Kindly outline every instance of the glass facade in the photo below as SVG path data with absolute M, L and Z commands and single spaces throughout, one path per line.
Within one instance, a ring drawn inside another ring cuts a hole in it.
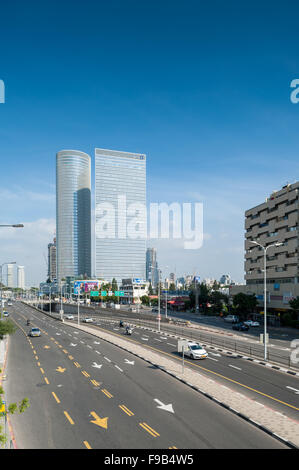
M 56 249 L 57 279 L 58 281 L 69 276 L 80 276 L 84 275 L 91 276 L 91 161 L 90 156 L 82 152 L 71 150 L 65 150 L 57 153 L 56 160 Z
M 132 214 L 130 216 L 130 209 L 136 208 L 136 204 L 146 207 L 146 155 L 100 149 L 95 149 L 95 156 L 95 271 L 96 277 L 110 281 L 114 278 L 120 283 L 122 279 L 131 278 L 138 278 L 145 279 L 146 245 L 146 216 L 145 212 L 140 217 L 141 223 L 139 224 L 140 232 L 134 237 L 129 229 L 132 219 L 136 220 Z M 102 230 L 104 219 L 107 223 L 107 231 Z M 136 215 L 140 214 L 137 210 Z

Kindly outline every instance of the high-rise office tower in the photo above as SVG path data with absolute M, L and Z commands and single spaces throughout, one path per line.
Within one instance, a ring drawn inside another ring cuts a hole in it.
M 56 238 L 54 238 L 53 241 L 53 243 L 49 243 L 48 246 L 48 278 L 51 282 L 56 279 Z
M 14 264 L 7 264 L 7 287 L 12 288 L 14 287 Z
M 17 266 L 17 287 L 21 289 L 25 289 L 25 279 L 24 266 Z
M 128 278 L 145 278 L 146 228 L 146 155 L 101 149 L 95 149 L 95 271 L 96 277 L 101 277 L 107 280 L 112 280 L 114 276 L 118 282 Z
M 91 161 L 90 156 L 85 153 L 74 150 L 64 150 L 57 153 L 56 160 L 56 249 L 57 279 L 58 281 L 69 276 L 91 276 Z
M 158 269 L 157 256 L 157 252 L 155 248 L 148 248 L 146 252 L 146 280 L 151 282 L 152 286 L 155 287 L 158 285 Z

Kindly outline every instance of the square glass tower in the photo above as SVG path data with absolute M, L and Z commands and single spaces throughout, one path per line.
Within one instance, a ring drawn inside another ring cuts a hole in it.
M 120 283 L 122 279 L 133 278 L 145 279 L 146 249 L 146 156 L 142 154 L 130 153 L 96 148 L 95 154 L 95 276 L 110 281 L 114 278 Z M 143 213 L 138 210 L 138 206 L 144 207 Z M 136 215 L 141 223 L 136 225 Z

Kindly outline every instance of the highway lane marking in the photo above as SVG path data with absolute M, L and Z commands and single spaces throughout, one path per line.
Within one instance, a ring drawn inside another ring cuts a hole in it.
M 123 372 L 123 371 L 119 366 L 115 365 L 115 369 L 116 367 L 119 371 Z
M 49 385 L 49 379 L 48 381 L 47 377 L 44 378 L 46 383 Z
M 213 358 L 208 356 L 207 359 L 212 360 L 218 362 L 218 359 Z
M 93 379 L 91 379 L 91 383 L 97 387 L 98 387 L 102 384 Z
M 140 426 L 150 434 L 154 437 L 156 437 L 160 436 L 159 433 L 152 428 L 144 422 L 143 423 L 139 423 Z
M 75 424 L 71 417 L 70 416 L 65 410 L 64 413 L 66 417 L 70 423 L 70 424 L 74 425 Z
M 74 362 L 74 365 L 78 368 L 80 368 L 81 367 L 79 363 L 78 362 Z
M 295 394 L 299 394 L 299 390 L 294 388 L 290 386 L 286 386 L 286 388 L 291 389 L 289 390 L 295 391 Z
M 282 401 L 265 393 L 248 386 L 230 378 L 211 370 L 197 364 L 191 362 L 185 359 L 185 363 L 189 364 L 194 367 L 198 368 L 208 373 L 240 386 L 241 387 L 246 389 L 277 402 L 296 410 L 299 411 L 299 408 L 292 405 L 288 403 Z M 146 346 L 139 342 L 128 337 L 126 340 L 138 345 L 142 345 L 142 346 L 159 353 L 170 357 L 174 360 L 178 360 L 182 363 L 182 359 L 174 357 L 174 355 L 158 349 L 154 347 L 150 346 Z M 116 336 L 123 339 L 121 335 L 114 333 L 110 333 Z M 105 329 L 100 328 L 105 332 Z
M 84 376 L 89 377 L 90 377 L 90 373 L 89 375 L 86 371 L 83 371 L 85 370 L 81 371 Z
M 123 410 L 128 416 L 134 416 L 134 413 L 130 410 L 124 405 L 119 405 L 119 408 Z
M 89 441 L 85 441 L 83 442 L 87 449 L 92 449 L 92 448 L 88 442 Z
M 71 360 L 75 359 L 73 357 L 73 356 L 70 355 L 67 357 Z
M 43 368 L 40 367 L 40 369 L 43 375 L 45 373 L 43 369 Z
M 57 403 L 60 403 L 60 401 L 57 396 L 53 391 L 52 394 L 55 399 Z
M 112 398 L 113 396 L 114 395 L 110 394 L 110 392 L 109 392 L 105 389 L 101 389 L 101 390 L 108 398 Z
M 242 369 L 236 366 L 229 364 L 230 365 L 228 366 L 241 371 Z
M 166 344 L 171 346 L 176 347 L 176 345 L 169 343 Z
M 109 362 L 110 362 L 112 361 L 108 358 L 104 356 L 104 360 L 105 359 Z

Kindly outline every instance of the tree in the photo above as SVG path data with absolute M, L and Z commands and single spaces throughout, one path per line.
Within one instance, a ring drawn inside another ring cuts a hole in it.
M 140 299 L 142 303 L 142 304 L 147 305 L 149 305 L 149 300 L 150 300 L 148 296 L 146 295 L 145 295 L 140 298 Z
M 149 285 L 148 292 L 149 295 L 153 295 L 153 290 L 151 282 Z
M 9 320 L 0 320 L 0 340 L 3 340 L 3 338 L 5 335 L 9 335 L 14 333 L 16 330 L 16 328 L 13 322 Z
M 238 293 L 233 298 L 233 304 L 236 310 L 241 317 L 246 317 L 248 314 L 253 312 L 256 308 L 257 304 L 257 300 L 255 295 L 254 294 L 250 294 Z
M 114 279 L 113 277 L 112 282 L 111 288 L 113 292 L 118 291 L 118 286 L 117 282 L 115 278 Z
M 5 420 L 8 414 L 13 414 L 17 412 L 22 413 L 30 406 L 28 398 L 24 398 L 19 404 L 15 403 L 12 403 L 7 406 L 2 414 L 5 416 Z M 0 426 L 0 445 L 3 447 L 5 444 L 7 439 L 6 437 L 4 433 L 3 435 L 3 426 Z M 1 410 L 4 403 L 3 404 L 2 396 L 4 393 L 4 391 L 2 387 L 0 387 L 0 408 Z

